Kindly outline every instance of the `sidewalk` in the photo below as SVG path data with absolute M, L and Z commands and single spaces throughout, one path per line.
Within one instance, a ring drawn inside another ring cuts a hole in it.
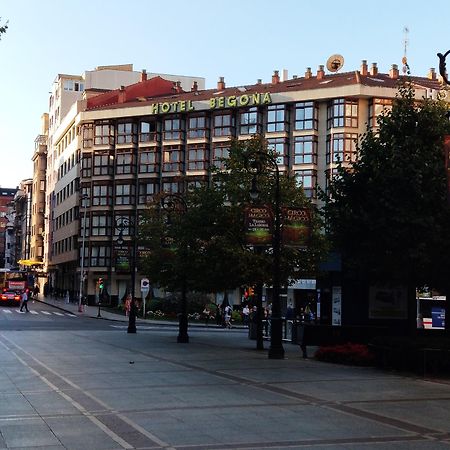
M 79 316 L 94 318 L 112 321 L 128 322 L 129 318 L 123 313 L 114 311 L 107 307 L 100 307 L 100 317 L 98 317 L 99 311 L 98 306 L 83 306 L 83 312 L 79 312 L 78 307 L 78 302 L 66 302 L 65 298 L 44 297 L 41 293 L 36 301 L 53 306 L 66 312 L 69 312 Z M 166 325 L 177 325 L 179 321 L 171 321 L 137 318 L 136 319 L 136 325 L 143 324 Z M 223 328 L 211 322 L 207 325 L 203 322 L 189 322 L 189 327 L 219 328 Z M 247 330 L 248 328 L 243 325 L 233 325 L 233 328 Z

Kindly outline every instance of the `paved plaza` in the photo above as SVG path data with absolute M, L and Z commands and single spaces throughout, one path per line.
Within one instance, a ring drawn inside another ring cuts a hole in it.
M 91 450 L 114 449 L 174 449 L 179 450 L 234 449 L 412 449 L 429 450 L 450 449 L 450 381 L 422 378 L 374 369 L 335 365 L 302 358 L 298 347 L 287 343 L 285 360 L 268 360 L 266 351 L 255 351 L 255 342 L 247 339 L 245 330 L 198 326 L 190 326 L 190 344 L 176 344 L 176 327 L 138 320 L 138 334 L 126 334 L 126 318 L 105 312 L 96 320 L 96 309 L 91 307 L 79 316 L 79 320 L 101 321 L 104 328 L 96 330 L 54 331 L 0 331 L 0 449 L 76 449 Z M 61 308 L 78 315 L 76 305 L 59 304 Z

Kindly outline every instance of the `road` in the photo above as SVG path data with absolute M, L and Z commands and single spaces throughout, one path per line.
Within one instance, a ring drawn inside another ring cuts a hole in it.
M 269 360 L 265 351 L 256 351 L 254 342 L 247 339 L 245 330 L 189 327 L 190 344 L 176 343 L 177 327 L 139 322 L 137 334 L 126 334 L 126 321 L 105 320 L 67 313 L 50 305 L 30 302 L 30 309 L 37 313 L 20 314 L 14 309 L 0 308 L 0 449 L 56 450 L 65 449 L 101 450 L 118 449 L 214 450 L 225 449 L 362 449 L 431 450 L 450 449 L 450 384 L 445 380 L 424 379 L 367 368 L 348 367 L 321 363 L 312 359 L 303 360 L 297 347 L 286 343 L 286 360 Z

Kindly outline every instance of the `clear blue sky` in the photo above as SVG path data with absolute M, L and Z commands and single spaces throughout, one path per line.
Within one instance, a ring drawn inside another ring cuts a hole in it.
M 40 115 L 47 111 L 50 86 L 58 73 L 80 74 L 99 65 L 132 63 L 135 70 L 206 77 L 206 88 L 214 87 L 220 76 L 224 76 L 228 86 L 250 84 L 260 78 L 265 82 L 270 81 L 273 70 L 288 69 L 289 74 L 303 75 L 306 67 L 312 67 L 313 72 L 335 52 L 345 57 L 344 71 L 358 70 L 362 59 L 378 63 L 380 71 L 387 72 L 392 64 L 401 65 L 405 25 L 409 28 L 408 62 L 414 75 L 426 75 L 430 67 L 438 67 L 436 53 L 450 50 L 450 1 L 444 0 L 431 2 L 379 0 L 371 2 L 347 0 L 314 2 L 302 0 L 174 0 L 168 1 L 142 0 L 78 0 L 74 2 L 50 0 L 3 0 L 0 4 L 0 20 L 9 20 L 9 29 L 0 42 L 0 187 L 16 187 L 21 180 L 32 176 L 31 158 L 34 148 L 34 140 L 40 132 Z

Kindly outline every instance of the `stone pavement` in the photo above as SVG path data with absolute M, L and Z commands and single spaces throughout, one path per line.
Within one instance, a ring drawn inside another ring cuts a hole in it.
M 41 332 L 27 331 L 0 333 L 0 449 L 58 450 L 63 449 L 101 450 L 106 449 L 156 449 L 175 450 L 276 449 L 421 450 L 450 449 L 450 381 L 429 379 L 374 369 L 335 365 L 302 358 L 297 346 L 285 344 L 285 360 L 268 360 L 266 351 L 256 351 L 254 342 L 247 339 L 245 330 L 198 327 L 190 327 L 190 344 L 177 344 L 175 328 L 151 327 L 151 321 L 143 322 L 137 334 L 126 334 L 126 317 L 111 322 L 111 331 L 100 330 Z M 89 307 L 86 316 L 97 317 L 96 307 Z M 73 312 L 77 305 L 59 306 Z

